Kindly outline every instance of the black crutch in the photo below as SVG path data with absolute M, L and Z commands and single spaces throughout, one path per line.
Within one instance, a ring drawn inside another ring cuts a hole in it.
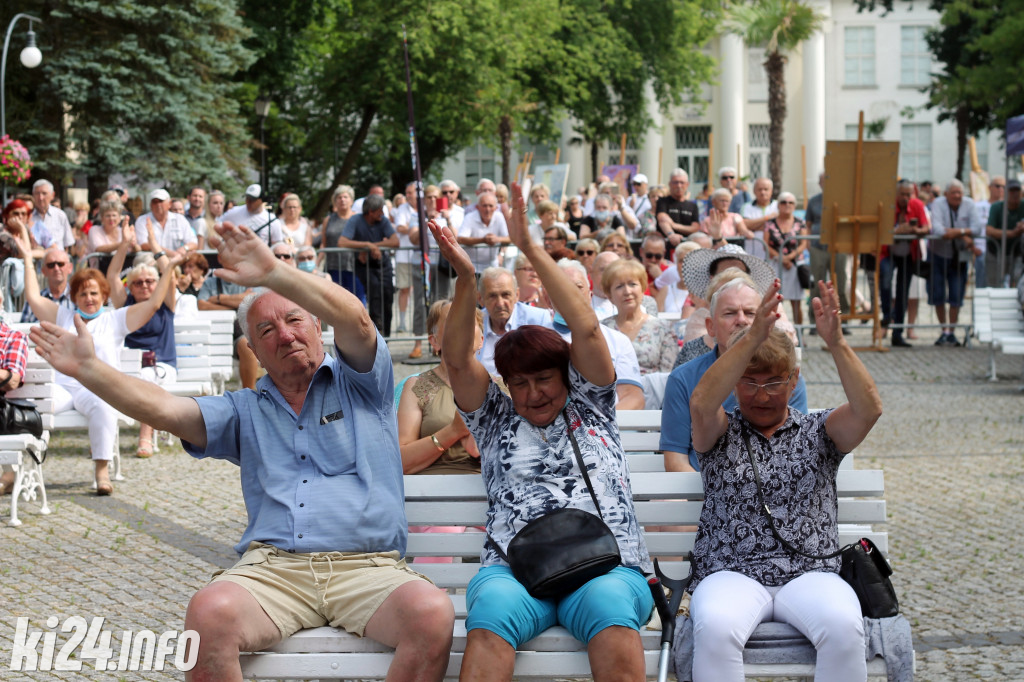
M 691 564 L 690 575 L 685 579 L 673 579 L 663 573 L 657 559 L 654 559 L 655 575 L 648 578 L 648 584 L 662 623 L 661 649 L 658 674 L 658 682 L 667 682 L 669 659 L 676 625 L 675 616 L 685 590 L 689 583 L 692 576 L 692 555 L 688 554 L 686 558 Z M 671 597 L 666 599 L 663 586 L 668 588 L 671 592 Z

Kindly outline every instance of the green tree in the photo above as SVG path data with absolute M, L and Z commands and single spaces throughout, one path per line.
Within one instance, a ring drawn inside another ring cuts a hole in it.
M 592 174 L 598 174 L 597 150 L 602 142 L 618 141 L 623 133 L 639 139 L 648 131 L 652 122 L 648 114 L 645 88 L 649 84 L 659 105 L 664 108 L 681 104 L 685 97 L 699 102 L 701 88 L 714 77 L 715 61 L 701 50 L 720 29 L 725 4 L 716 0 L 693 0 L 689 2 L 654 0 L 640 4 L 625 0 L 572 0 L 563 4 L 557 42 L 563 48 L 555 53 L 546 71 L 562 85 L 556 92 L 565 109 L 576 121 L 575 131 L 591 145 Z
M 0 13 L 4 25 L 15 12 L 24 11 L 43 19 L 35 28 L 45 60 L 32 74 L 20 69 L 9 73 L 9 101 L 18 100 L 7 123 L 9 132 L 27 144 L 36 162 L 36 176 L 49 177 L 59 186 L 74 174 L 84 174 L 92 191 L 106 189 L 110 174 L 121 173 L 149 182 L 158 182 L 179 193 L 198 181 L 234 190 L 247 168 L 250 137 L 240 116 L 230 79 L 253 59 L 241 41 L 249 35 L 231 1 L 183 0 L 172 4 L 153 0 L 64 0 L 58 3 L 28 0 L 5 4 Z
M 783 129 L 787 114 L 785 77 L 786 53 L 791 52 L 821 28 L 824 17 L 814 9 L 797 0 L 758 0 L 752 3 L 736 5 L 732 11 L 729 25 L 731 30 L 742 37 L 748 45 L 766 45 L 766 55 L 764 66 L 768 82 L 769 140 L 770 145 L 769 164 L 769 173 L 777 192 L 781 186 L 782 170 Z

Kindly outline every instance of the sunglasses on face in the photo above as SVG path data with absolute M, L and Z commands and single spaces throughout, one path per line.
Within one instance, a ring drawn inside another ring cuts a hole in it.
M 736 175 L 723 175 L 722 174 L 721 179 L 726 180 L 728 180 L 735 179 Z
M 154 286 L 158 281 L 154 279 L 139 279 L 132 282 L 130 286 Z
M 45 267 L 51 269 L 61 268 L 69 264 L 67 262 L 51 262 L 45 264 Z
M 282 260 L 292 260 L 293 258 L 294 257 L 290 254 L 275 254 L 275 258 Z
M 783 200 L 785 201 L 778 201 L 777 203 L 780 205 L 795 205 L 795 201 Z
M 649 259 L 659 261 L 664 258 L 664 254 L 658 253 L 644 253 L 643 256 L 645 259 Z
M 579 250 L 575 252 L 579 256 L 585 255 L 586 256 L 593 256 L 597 253 L 593 250 Z

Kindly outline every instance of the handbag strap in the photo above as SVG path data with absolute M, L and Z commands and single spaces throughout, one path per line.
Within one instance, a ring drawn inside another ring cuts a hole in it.
M 789 551 L 805 557 L 817 560 L 822 560 L 834 558 L 840 555 L 847 548 L 843 547 L 832 553 L 823 555 L 816 555 L 805 552 L 795 547 L 782 537 L 775 526 L 775 521 L 764 495 L 760 476 L 750 443 L 750 437 L 748 432 L 744 438 L 744 442 L 753 472 L 758 493 L 761 501 L 761 505 L 767 516 L 769 527 L 774 537 Z
M 586 486 L 603 522 L 603 513 L 589 477 L 586 466 L 576 439 L 567 416 L 566 408 L 563 408 L 562 413 L 563 418 L 566 424 L 567 433 L 573 448 L 575 459 L 579 467 Z M 505 553 L 494 539 L 487 533 L 487 538 L 495 548 L 499 555 L 504 561 L 508 562 L 508 558 Z

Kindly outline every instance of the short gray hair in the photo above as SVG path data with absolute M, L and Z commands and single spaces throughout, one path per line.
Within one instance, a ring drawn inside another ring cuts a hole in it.
M 483 293 L 485 281 L 493 280 L 502 277 L 509 277 L 514 290 L 518 290 L 518 283 L 513 272 L 501 267 L 491 266 L 482 271 L 478 283 L 478 292 Z
M 723 175 L 731 172 L 734 176 L 738 174 L 737 170 L 733 167 L 729 166 L 724 166 L 718 170 L 718 176 L 720 180 Z
M 362 206 L 362 213 L 364 216 L 371 212 L 382 209 L 386 203 L 382 196 L 374 194 L 369 194 L 364 200 Z
M 481 180 L 477 183 L 476 187 L 476 191 L 479 192 L 481 191 L 486 183 L 490 183 L 491 185 L 495 185 L 494 181 L 488 178 L 481 178 Z
M 460 189 L 457 183 L 449 179 L 444 179 L 440 184 L 440 189 L 444 190 L 447 189 L 454 189 L 457 191 Z
M 332 194 L 332 203 L 336 200 L 339 195 L 343 193 L 347 193 L 350 197 L 350 198 L 354 199 L 354 190 L 350 186 L 346 185 L 340 185 L 335 188 Z
M 562 258 L 557 262 L 557 266 L 564 271 L 577 271 L 583 278 L 585 282 L 588 278 L 588 274 L 584 265 L 576 260 L 568 258 Z
M 748 288 L 760 297 L 754 284 L 752 278 L 741 271 L 736 268 L 738 274 L 717 289 L 711 297 L 709 304 L 709 309 L 713 318 L 716 311 L 717 305 L 723 293 L 734 289 L 738 289 L 744 287 Z M 726 271 L 730 270 L 735 268 L 727 268 Z M 716 277 L 724 273 L 719 273 Z
M 252 339 L 250 335 L 250 330 L 247 317 L 252 305 L 261 297 L 272 292 L 271 288 L 259 287 L 254 290 L 243 299 L 237 310 L 236 318 L 243 335 L 250 344 L 252 344 Z
M 956 179 L 951 179 L 946 185 L 944 191 L 947 192 L 954 188 L 959 189 L 962 191 L 964 190 L 964 186 L 962 182 Z
M 34 183 L 32 187 L 33 191 L 38 188 L 43 186 L 48 187 L 50 191 L 54 191 L 54 186 L 49 180 L 43 179 L 39 179 Z
M 135 280 L 144 274 L 151 274 L 159 280 L 160 275 L 152 260 L 149 261 L 137 264 L 132 267 L 126 277 L 126 283 L 130 286 Z
M 720 197 L 724 197 L 731 200 L 732 194 L 730 190 L 725 188 L 718 188 L 712 193 L 711 197 L 712 201 Z
M 670 179 L 676 177 L 681 177 L 685 179 L 685 181 L 689 182 L 689 177 L 687 171 L 681 168 L 674 168 L 670 175 Z

